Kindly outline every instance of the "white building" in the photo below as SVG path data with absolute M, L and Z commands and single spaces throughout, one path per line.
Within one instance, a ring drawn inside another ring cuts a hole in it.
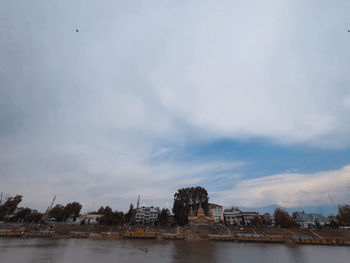
M 238 208 L 232 208 L 230 209 L 226 209 L 223 213 L 224 221 L 226 225 L 237 226 L 243 225 L 243 218 L 241 212 Z
M 78 220 L 80 224 L 81 223 L 84 221 L 85 224 L 97 224 L 99 223 L 98 219 L 102 217 L 104 215 L 98 214 L 85 214 L 80 216 L 77 218 L 77 222 Z
M 295 220 L 300 226 L 305 228 L 310 227 L 314 227 L 318 224 L 321 226 L 323 226 L 330 223 L 329 222 L 330 220 L 326 217 L 320 214 L 310 213 L 311 214 L 303 213 L 299 213 Z
M 136 212 L 135 219 L 137 223 L 148 224 L 154 224 L 158 219 L 158 218 L 160 211 L 159 207 L 152 207 L 154 206 L 148 207 L 143 206 L 141 207 L 136 209 Z

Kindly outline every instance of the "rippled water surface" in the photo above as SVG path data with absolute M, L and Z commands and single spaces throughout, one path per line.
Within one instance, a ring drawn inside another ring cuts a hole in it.
M 171 241 L 149 240 L 102 240 L 80 239 L 0 239 L 0 263 L 15 262 L 82 262 L 86 263 L 95 262 L 184 262 L 268 262 L 270 263 L 279 262 L 287 263 L 292 262 L 329 262 L 333 263 L 342 262 L 350 262 L 350 247 L 309 246 L 262 244 L 203 241 Z

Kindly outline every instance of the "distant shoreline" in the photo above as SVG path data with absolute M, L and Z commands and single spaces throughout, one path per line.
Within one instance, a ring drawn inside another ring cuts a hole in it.
M 207 226 L 194 226 L 190 227 L 184 226 L 185 227 L 176 226 L 172 227 L 156 226 L 119 226 L 97 225 L 55 224 L 48 225 L 43 224 L 6 223 L 0 225 L 0 229 L 9 229 L 28 233 L 41 230 L 51 230 L 56 232 L 56 238 L 62 238 L 69 237 L 69 232 L 71 231 L 90 232 L 90 238 L 100 238 L 100 232 L 115 232 L 124 233 L 128 231 L 134 231 L 138 228 L 143 228 L 146 232 L 169 233 L 174 233 L 184 235 L 186 240 L 208 240 L 208 234 L 225 235 L 233 235 L 240 233 L 261 234 L 263 233 L 267 235 L 281 235 L 288 238 L 291 236 L 311 236 L 317 238 L 325 238 L 329 239 L 344 238 L 350 239 L 350 230 L 334 229 L 313 229 L 291 228 L 268 228 L 246 227 Z

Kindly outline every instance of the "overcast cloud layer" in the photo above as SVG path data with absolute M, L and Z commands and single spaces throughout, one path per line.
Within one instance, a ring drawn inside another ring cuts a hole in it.
M 290 207 L 300 205 L 319 205 L 325 202 L 325 193 L 333 193 L 339 202 L 349 202 L 350 174 L 348 165 L 337 170 L 314 173 L 284 173 L 277 175 L 267 174 L 255 179 L 248 179 L 249 175 L 240 173 L 238 168 L 251 165 L 249 161 L 224 160 L 218 156 L 204 162 L 189 159 L 185 162 L 171 158 L 174 153 L 181 154 L 181 149 L 193 141 L 200 143 L 221 139 L 246 140 L 257 138 L 289 147 L 306 147 L 336 150 L 350 148 L 350 38 L 349 1 L 114 1 L 21 1 L 1 0 L 0 16 L 0 192 L 21 193 L 25 196 L 24 204 L 44 209 L 54 194 L 58 194 L 58 202 L 79 201 L 88 209 L 95 199 L 97 205 L 111 204 L 113 208 L 124 209 L 141 193 L 144 203 L 170 206 L 175 190 L 189 185 L 204 185 L 209 191 L 213 201 L 227 205 L 261 206 L 274 203 Z

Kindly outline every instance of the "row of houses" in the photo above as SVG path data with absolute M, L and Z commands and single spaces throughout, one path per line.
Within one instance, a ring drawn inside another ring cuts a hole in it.
M 233 207 L 230 209 L 224 209 L 223 206 L 217 204 L 209 203 L 209 210 L 206 216 L 203 209 L 200 205 L 198 211 L 191 211 L 189 215 L 189 225 L 202 225 L 223 224 L 231 226 L 249 226 L 254 224 L 253 221 L 257 219 L 261 221 L 265 220 L 274 226 L 274 217 L 268 213 L 261 215 L 256 211 L 241 211 L 238 207 Z M 143 206 L 135 209 L 135 220 L 137 224 L 154 225 L 158 220 L 160 213 L 160 208 L 152 206 L 149 207 Z M 330 223 L 330 219 L 320 214 L 315 214 L 299 213 L 295 219 L 296 222 L 302 227 L 309 227 L 324 226 Z M 86 214 L 77 218 L 77 223 L 83 221 L 87 224 L 98 224 L 99 218 L 103 215 L 93 214 Z M 169 222 L 175 222 L 173 214 L 169 214 Z
M 259 213 L 255 211 L 242 211 L 241 212 L 239 208 L 232 207 L 231 209 L 223 209 L 223 206 L 215 204 L 209 203 L 209 216 L 210 216 L 214 219 L 214 223 L 217 224 L 224 224 L 228 225 L 237 226 L 252 225 L 253 219 L 256 217 L 260 217 Z

